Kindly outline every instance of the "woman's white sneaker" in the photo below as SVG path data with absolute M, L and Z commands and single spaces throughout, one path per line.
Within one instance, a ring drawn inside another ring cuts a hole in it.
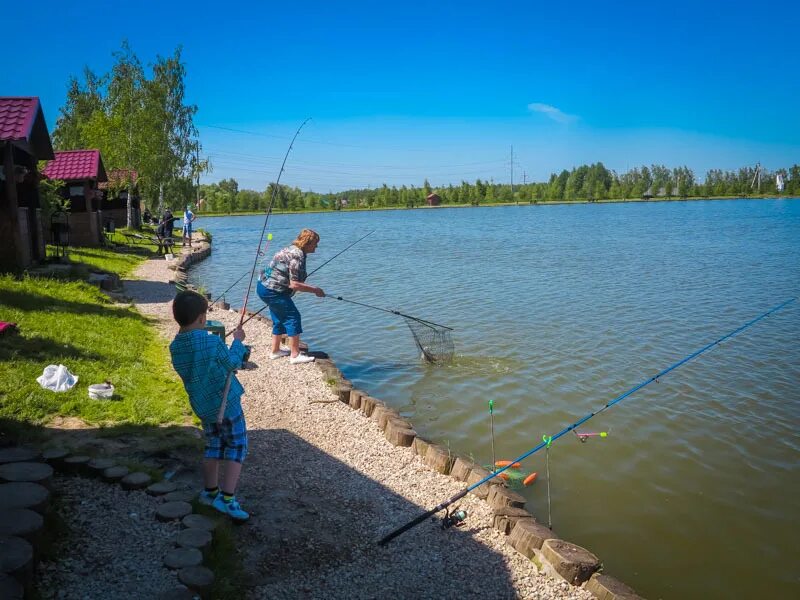
M 292 364 L 302 364 L 307 363 L 314 362 L 315 357 L 303 354 L 299 354 L 295 357 L 291 357 L 288 361 Z
M 276 359 L 282 358 L 288 356 L 290 356 L 290 351 L 288 350 L 283 350 L 281 349 L 277 352 L 273 352 L 271 353 L 269 358 L 273 360 Z

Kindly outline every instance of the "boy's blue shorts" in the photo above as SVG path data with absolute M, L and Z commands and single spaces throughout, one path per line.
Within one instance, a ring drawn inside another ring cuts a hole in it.
M 239 463 L 243 462 L 248 450 L 248 441 L 244 416 L 241 412 L 236 416 L 229 419 L 225 417 L 219 425 L 216 421 L 202 423 L 206 443 L 204 457 L 210 459 L 234 461 Z
M 291 337 L 302 333 L 301 318 L 300 314 L 293 301 L 289 292 L 276 292 L 266 287 L 259 281 L 257 287 L 257 292 L 260 298 L 268 305 L 273 325 L 272 333 L 275 335 L 281 335 L 285 334 Z

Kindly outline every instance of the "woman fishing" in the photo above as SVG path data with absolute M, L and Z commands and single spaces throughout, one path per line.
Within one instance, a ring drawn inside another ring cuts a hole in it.
M 314 357 L 299 353 L 300 335 L 302 331 L 300 314 L 292 299 L 295 291 L 312 293 L 319 297 L 324 297 L 325 293 L 321 288 L 306 284 L 306 255 L 315 252 L 320 238 L 319 234 L 309 229 L 303 229 L 291 245 L 282 249 L 274 255 L 268 267 L 260 274 L 257 289 L 258 296 L 268 305 L 273 323 L 273 334 L 270 358 L 274 360 L 288 355 L 290 364 L 300 364 L 314 362 Z M 282 350 L 280 346 L 281 339 L 284 334 L 289 338 L 290 351 Z

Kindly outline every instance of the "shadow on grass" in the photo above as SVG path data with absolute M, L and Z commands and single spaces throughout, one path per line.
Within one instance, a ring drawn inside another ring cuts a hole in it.
M 92 352 L 88 352 L 70 344 L 61 343 L 45 337 L 25 337 L 19 334 L 3 336 L 0 346 L 0 361 L 22 360 L 35 361 L 46 363 L 64 359 L 104 360 L 105 356 Z
M 7 289 L 0 289 L 0 306 L 28 312 L 36 311 L 51 312 L 69 312 L 77 314 L 83 314 L 129 318 L 144 321 L 148 319 L 137 313 L 111 304 L 105 305 L 99 305 L 95 303 L 70 301 L 43 294 L 39 294 L 28 290 L 18 291 Z

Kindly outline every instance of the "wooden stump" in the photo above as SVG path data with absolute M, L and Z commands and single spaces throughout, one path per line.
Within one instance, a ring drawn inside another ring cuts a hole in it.
M 585 585 L 585 589 L 595 595 L 598 600 L 643 600 L 633 589 L 610 576 L 596 572 Z
M 524 508 L 526 502 L 525 498 L 518 493 L 503 486 L 497 485 L 490 488 L 487 498 L 487 503 L 494 509 L 498 509 L 506 507 L 520 508 Z
M 450 473 L 450 476 L 459 481 L 466 482 L 475 464 L 471 461 L 462 457 L 457 457 L 454 462 L 453 466 Z
M 164 565 L 168 568 L 173 570 L 202 565 L 203 556 L 199 549 L 193 548 L 176 548 L 167 552 L 164 558 Z
M 0 484 L 0 511 L 23 508 L 33 510 L 41 514 L 45 509 L 50 497 L 50 492 L 43 486 L 38 484 L 26 482 L 16 482 Z
M 532 558 L 535 554 L 535 550 L 541 549 L 545 541 L 558 538 L 557 534 L 545 526 L 530 520 L 519 520 L 514 526 L 508 539 L 508 543 L 519 552 L 528 558 Z
M 32 545 L 25 540 L 14 536 L 4 536 L 0 535 L 0 572 L 9 574 L 15 578 L 24 586 L 28 586 L 31 581 L 33 573 L 33 558 L 34 554 Z
M 412 444 L 412 448 L 417 455 L 424 459 L 426 453 L 430 445 L 429 442 L 417 436 Z
M 184 528 L 191 529 L 199 529 L 212 532 L 216 529 L 218 522 L 208 517 L 197 514 L 189 514 L 182 519 L 181 523 Z
M 376 401 L 375 405 L 370 417 L 374 422 L 379 423 L 380 420 L 385 410 L 391 410 L 382 403 Z
M 40 456 L 39 452 L 28 448 L 12 447 L 0 449 L 0 464 L 4 464 L 16 462 L 29 462 L 36 461 Z
M 162 496 L 169 493 L 177 490 L 177 486 L 175 483 L 168 481 L 162 481 L 160 482 L 154 483 L 146 488 L 146 494 L 153 496 Z
M 388 407 L 384 407 L 377 421 L 379 428 L 384 432 L 390 419 L 400 419 L 402 418 L 397 411 L 393 409 Z
M 25 482 L 36 483 L 48 488 L 50 487 L 53 471 L 52 467 L 44 463 L 26 462 L 17 462 L 0 465 L 0 482 Z
M 63 465 L 65 472 L 75 474 L 88 474 L 88 464 L 91 460 L 91 457 L 84 455 L 75 455 L 64 458 Z
M 586 549 L 560 539 L 547 539 L 542 546 L 542 555 L 552 566 L 556 572 L 573 585 L 579 585 L 588 580 L 601 566 L 598 558 Z
M 349 404 L 350 394 L 353 386 L 343 383 L 336 388 L 336 392 L 340 401 L 346 404 Z
M 494 510 L 493 525 L 497 530 L 506 535 L 510 534 L 518 522 L 523 521 L 535 522 L 533 517 L 527 510 L 520 508 L 508 507 L 505 507 Z
M 24 596 L 24 588 L 15 578 L 5 573 L 0 573 L 0 598 L 7 600 L 23 600 Z
M 361 401 L 361 411 L 364 416 L 370 417 L 375 407 L 376 403 L 376 399 L 370 396 L 362 396 Z
M 39 513 L 26 509 L 11 509 L 0 512 L 0 535 L 5 536 L 15 536 L 26 540 L 34 547 L 38 546 L 44 523 L 43 517 Z
M 349 406 L 353 409 L 359 409 L 361 405 L 362 398 L 365 394 L 360 390 L 356 389 L 352 389 L 350 393 Z
M 122 466 L 116 466 L 107 469 L 103 471 L 102 475 L 102 479 L 108 482 L 117 482 L 121 480 L 129 474 L 129 468 Z
M 177 545 L 184 548 L 195 548 L 203 552 L 210 547 L 213 537 L 210 532 L 202 529 L 190 528 L 179 532 L 175 540 Z
M 468 477 L 466 482 L 469 487 L 480 481 L 489 475 L 489 471 L 477 465 L 475 465 L 472 469 Z M 491 488 L 498 484 L 490 481 L 476 488 L 470 492 L 479 498 L 486 499 Z
M 448 449 L 435 444 L 430 444 L 427 450 L 423 461 L 434 470 L 445 475 L 449 474 L 453 463 L 453 458 Z
M 135 472 L 124 476 L 121 480 L 121 485 L 124 490 L 134 490 L 146 488 L 151 483 L 152 479 L 148 474 L 141 472 Z
M 181 502 L 167 502 L 159 506 L 156 510 L 156 517 L 159 521 L 166 522 L 181 519 L 192 513 L 192 505 L 186 502 Z
M 87 465 L 87 470 L 93 477 L 101 477 L 105 470 L 115 466 L 117 464 L 111 459 L 101 458 L 97 458 L 89 461 Z
M 178 577 L 179 581 L 191 589 L 199 592 L 201 596 L 206 597 L 210 591 L 214 581 L 214 575 L 212 571 L 206 567 L 200 566 L 182 568 L 178 572 Z
M 410 447 L 413 443 L 417 433 L 411 428 L 405 426 L 404 421 L 396 420 L 390 420 L 385 431 L 385 436 L 388 441 L 395 446 L 406 447 Z

